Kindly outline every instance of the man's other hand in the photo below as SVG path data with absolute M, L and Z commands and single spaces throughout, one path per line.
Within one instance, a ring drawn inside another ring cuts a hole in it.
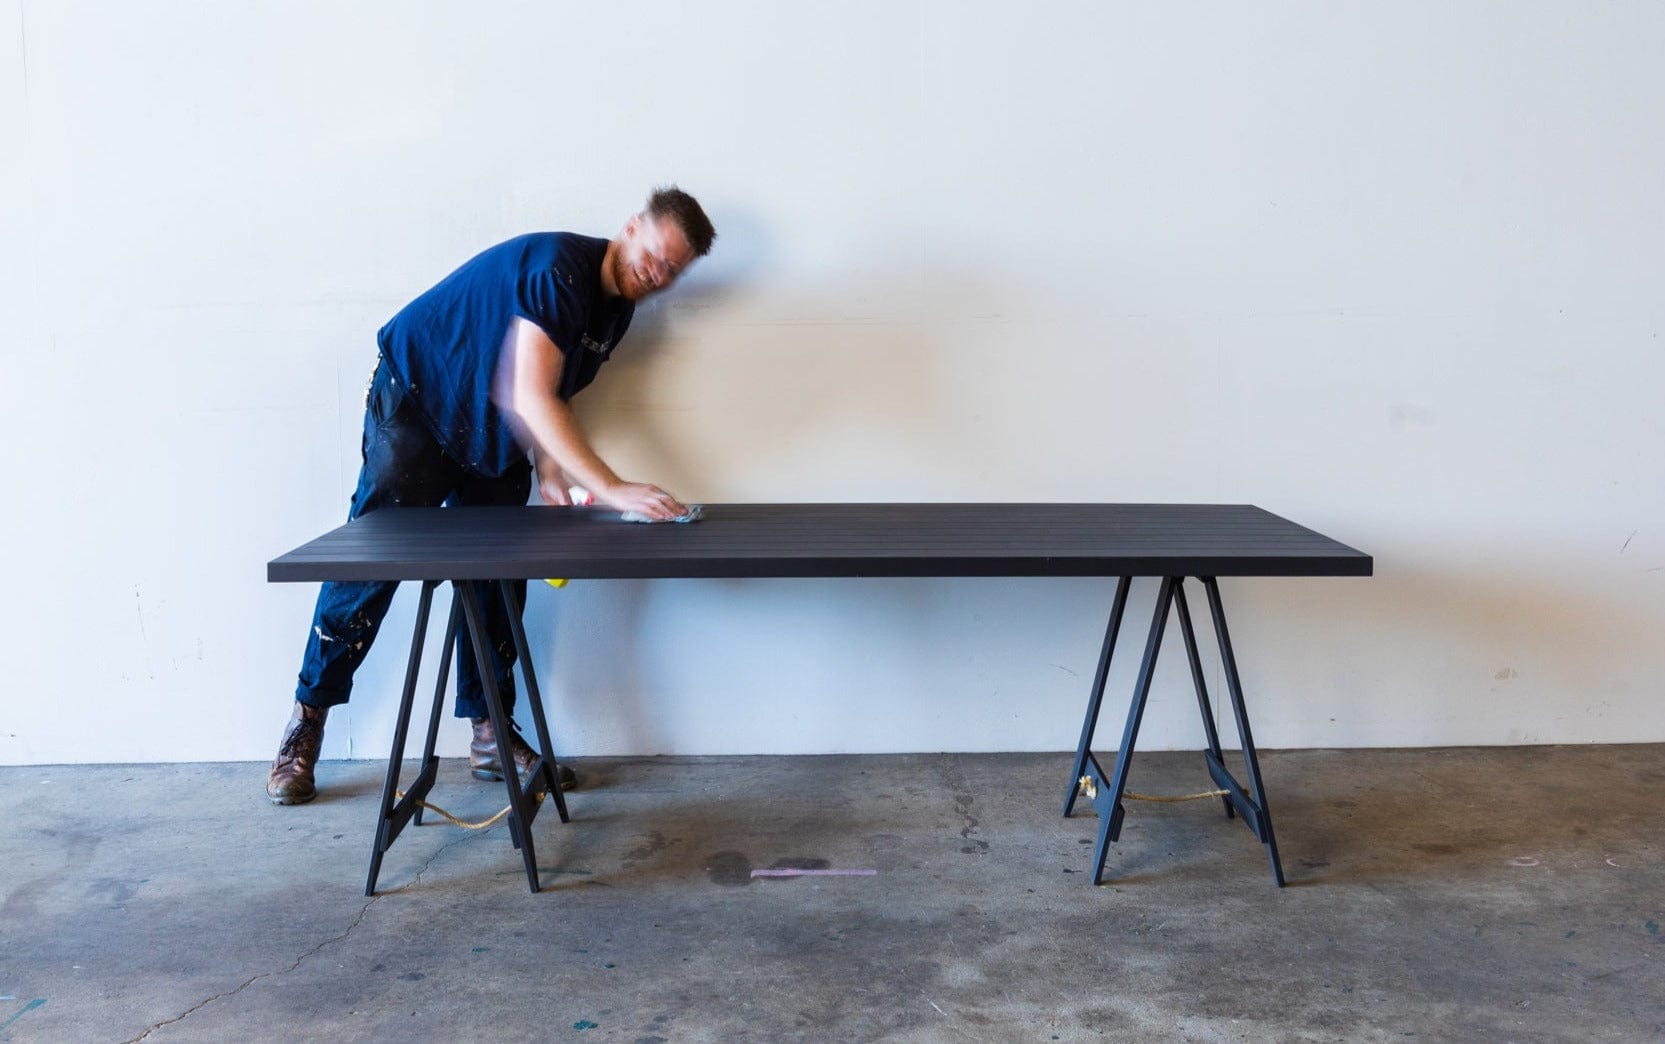
M 623 512 L 637 512 L 659 521 L 669 521 L 687 513 L 689 509 L 668 492 L 652 484 L 623 482 L 598 494 L 598 499 L 609 506 Z

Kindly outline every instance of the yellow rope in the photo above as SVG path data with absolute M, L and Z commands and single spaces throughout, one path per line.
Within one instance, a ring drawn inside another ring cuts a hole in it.
M 1230 792 L 1226 790 L 1212 790 L 1187 795 L 1167 796 L 1153 796 L 1140 794 L 1124 790 L 1123 797 L 1127 799 L 1156 802 L 1180 802 L 1210 798 L 1228 796 Z
M 1187 795 L 1167 796 L 1153 796 L 1124 790 L 1121 796 L 1126 799 L 1155 802 L 1182 802 L 1209 798 L 1230 796 L 1231 792 L 1223 789 L 1211 790 Z M 1091 800 L 1097 800 L 1098 787 L 1092 775 L 1082 775 L 1077 781 L 1077 791 Z
M 416 803 L 420 806 L 439 815 L 453 824 L 466 829 L 475 830 L 486 829 L 496 824 L 512 811 L 512 807 L 507 806 L 488 819 L 477 822 L 464 821 L 442 808 L 419 799 Z M 396 800 L 401 800 L 406 796 L 404 791 L 396 790 Z M 536 801 L 540 804 L 544 800 L 545 792 L 541 791 L 537 795 Z

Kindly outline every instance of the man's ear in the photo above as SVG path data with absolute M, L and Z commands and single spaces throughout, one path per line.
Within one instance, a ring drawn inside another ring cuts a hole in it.
M 626 223 L 623 234 L 625 238 L 633 238 L 639 233 L 642 222 L 642 215 L 638 213 L 631 216 Z

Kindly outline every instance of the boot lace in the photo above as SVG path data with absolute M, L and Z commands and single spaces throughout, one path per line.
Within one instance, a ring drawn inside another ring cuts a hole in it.
M 293 759 L 301 753 L 303 744 L 315 744 L 321 741 L 323 726 L 322 720 L 304 717 L 292 728 L 280 746 L 279 757 Z

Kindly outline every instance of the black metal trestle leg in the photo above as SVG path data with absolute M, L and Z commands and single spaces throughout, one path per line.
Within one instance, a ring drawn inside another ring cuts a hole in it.
M 1090 750 L 1109 671 L 1130 588 L 1131 578 L 1122 576 L 1118 581 L 1107 628 L 1079 741 L 1078 748 L 1063 807 L 1062 815 L 1067 818 L 1071 815 L 1076 799 L 1082 792 L 1082 781 L 1102 775 Z M 1088 775 L 1089 767 L 1093 775 Z
M 437 759 L 435 752 L 444 696 L 449 681 L 451 660 L 457 632 L 461 622 L 461 604 L 454 591 L 438 669 L 423 757 L 423 765 L 433 764 L 437 773 Z M 423 808 L 419 805 L 415 813 L 415 821 L 418 826 L 422 825 Z
M 537 893 L 540 889 L 534 844 L 530 828 L 539 807 L 537 799 L 543 790 L 544 780 L 542 773 L 534 773 L 523 791 L 509 741 L 513 724 L 505 710 L 495 676 L 479 582 L 458 580 L 452 582 L 462 604 L 481 679 L 488 710 L 499 744 L 499 757 L 510 809 L 507 820 L 511 840 L 521 853 L 531 891 Z
M 540 891 L 535 852 L 530 831 L 544 793 L 552 794 L 562 823 L 570 819 L 559 784 L 557 765 L 521 619 L 519 604 L 509 581 L 499 582 L 499 596 L 503 599 L 538 737 L 540 757 L 523 789 L 509 742 L 513 727 L 492 670 L 480 581 L 454 581 L 452 601 L 428 724 L 421 768 L 403 796 L 397 798 L 399 775 L 408 734 L 425 635 L 437 580 L 423 583 L 394 737 L 365 894 L 373 895 L 383 856 L 411 819 L 421 824 L 422 805 L 437 777 L 436 741 L 455 640 L 461 627 L 465 626 L 478 663 L 489 714 L 501 747 L 498 753 L 511 808 L 507 820 L 511 842 L 521 852 L 531 891 Z
M 378 822 L 365 892 L 366 896 L 373 896 L 382 858 L 404 827 L 420 809 L 419 802 L 427 795 L 437 775 L 437 760 L 425 756 L 422 768 L 403 798 L 395 800 L 424 641 L 436 581 L 427 581 L 422 585 L 415 626 L 386 778 L 380 804 Z M 431 754 L 432 740 L 427 753 Z
M 1206 738 L 1205 762 L 1212 779 L 1227 794 L 1222 798 L 1228 818 L 1238 813 L 1267 849 L 1275 882 L 1280 887 L 1285 884 L 1239 679 L 1215 577 L 1200 577 L 1207 593 L 1227 684 L 1240 735 L 1252 796 L 1226 769 L 1189 610 L 1183 589 L 1184 577 L 1162 577 L 1151 624 L 1114 771 L 1108 781 L 1090 749 L 1114 647 L 1125 606 L 1129 577 L 1120 578 L 1109 626 L 1089 701 L 1063 814 L 1070 816 L 1077 795 L 1086 795 L 1100 817 L 1093 867 L 1093 883 L 1101 883 L 1109 845 L 1118 839 L 1126 810 L 1121 803 L 1170 608 L 1177 608 Z
M 1285 884 L 1264 785 L 1261 775 L 1239 676 L 1216 579 L 1203 576 L 1202 581 L 1208 595 L 1213 622 L 1217 634 L 1226 683 L 1229 691 L 1241 740 L 1245 767 L 1253 793 L 1252 799 L 1217 759 L 1209 766 L 1218 784 L 1230 792 L 1229 798 L 1266 847 L 1275 883 L 1282 888 Z
M 1176 590 L 1176 603 L 1194 686 L 1204 727 L 1207 746 L 1205 756 L 1212 772 L 1212 764 L 1222 760 L 1222 750 L 1207 687 L 1188 604 L 1182 583 Z M 1235 814 L 1229 795 L 1221 797 L 1226 817 L 1233 818 Z
M 1108 819 L 1108 823 L 1101 822 L 1098 843 L 1095 850 L 1092 879 L 1095 885 L 1101 883 L 1109 844 L 1119 838 L 1125 810 L 1121 802 L 1131 764 L 1131 757 L 1152 681 L 1176 578 L 1167 577 L 1162 580 L 1157 597 L 1151 624 L 1110 787 L 1107 791 L 1101 790 L 1093 801 L 1102 819 Z
M 533 668 L 521 617 L 521 607 L 515 596 L 511 581 L 499 581 L 498 585 L 507 612 L 509 624 L 515 645 L 536 734 L 540 759 L 534 776 L 542 776 L 542 786 L 553 796 L 561 823 L 571 822 L 560 785 L 558 768 Z M 513 762 L 508 750 L 502 749 L 504 738 L 499 733 L 500 759 L 507 757 L 508 761 L 499 761 L 505 766 Z

